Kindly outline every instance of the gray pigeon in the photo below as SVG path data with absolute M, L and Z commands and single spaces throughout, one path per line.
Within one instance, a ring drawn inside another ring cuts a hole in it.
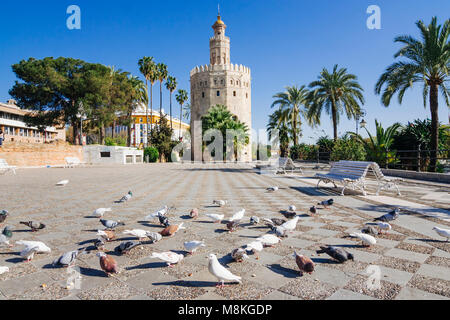
M 398 219 L 401 209 L 397 208 L 396 209 L 392 211 L 387 214 L 373 220 L 376 221 L 389 222 Z
M 31 228 L 33 232 L 44 229 L 46 226 L 45 224 L 38 222 L 33 221 L 30 221 L 26 222 L 21 222 L 19 223 L 27 226 Z
M 86 253 L 86 248 L 80 248 L 80 249 L 73 251 L 64 253 L 64 254 L 55 260 L 53 261 L 52 265 L 55 266 L 68 267 L 74 264 L 78 256 Z
M 255 225 L 259 224 L 260 220 L 260 218 L 256 216 L 252 216 L 250 219 L 250 224 Z
M 106 228 L 111 230 L 117 227 L 118 226 L 122 226 L 126 225 L 122 222 L 118 221 L 108 220 L 100 219 L 100 221 Z
M 9 215 L 8 211 L 6 210 L 1 210 L 0 213 L 0 223 L 3 223 Z
M 160 224 L 167 228 L 170 224 L 169 225 L 169 220 L 166 216 L 162 215 L 158 215 L 159 220 Z
M 325 253 L 339 262 L 342 263 L 346 262 L 348 260 L 354 260 L 354 256 L 353 255 L 342 248 L 338 247 L 330 246 L 325 247 L 321 246 L 321 250 L 316 251 L 318 255 L 319 254 Z
M 361 230 L 362 232 L 363 233 L 372 235 L 376 236 L 379 233 L 377 229 L 372 226 L 367 226 Z
M 120 203 L 123 203 L 128 201 L 132 198 L 133 194 L 130 190 L 127 195 L 123 196 L 119 201 L 116 202 Z
M 12 237 L 12 233 L 11 229 L 7 226 L 8 227 L 5 227 L 2 233 L 1 235 L 0 233 L 0 245 L 6 245 L 10 247 L 12 247 L 13 246 L 9 243 L 9 239 L 13 238 Z
M 115 248 L 115 251 L 121 254 L 125 254 L 129 252 L 132 249 L 142 244 L 138 241 L 125 241 Z
M 317 208 L 314 206 L 310 208 L 310 213 L 315 214 L 317 214 Z
M 97 250 L 103 250 L 106 243 L 104 239 L 103 238 L 99 238 L 94 241 L 94 246 L 95 246 Z
M 146 237 L 147 237 L 153 242 L 151 243 L 155 243 L 161 240 L 162 239 L 162 235 L 160 233 L 152 232 L 147 232 Z
M 286 229 L 280 226 L 274 226 L 274 224 L 271 228 L 272 231 L 279 237 L 284 238 L 288 237 Z
M 281 226 L 283 224 L 287 222 L 287 221 L 283 219 L 275 218 L 270 219 L 264 218 L 263 220 L 265 221 L 267 226 L 272 227 L 273 225 L 277 226 Z
M 332 199 L 328 199 L 330 200 L 323 201 L 317 204 L 320 205 L 321 205 L 325 207 L 326 209 L 328 206 L 332 206 L 334 204 L 334 200 Z

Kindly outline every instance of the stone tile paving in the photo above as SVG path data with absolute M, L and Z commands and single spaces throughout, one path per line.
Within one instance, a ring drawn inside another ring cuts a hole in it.
M 368 248 L 362 247 L 359 241 L 348 237 L 348 233 L 359 230 L 364 224 L 385 213 L 390 207 L 355 194 L 341 198 L 333 189 L 314 189 L 314 183 L 303 177 L 260 175 L 249 166 L 241 165 L 160 164 L 152 165 L 97 167 L 70 169 L 19 169 L 17 176 L 1 176 L 0 187 L 8 192 L 0 192 L 0 208 L 11 212 L 5 224 L 12 227 L 14 234 L 12 243 L 21 240 L 43 241 L 52 248 L 51 254 L 39 254 L 28 264 L 19 257 L 21 246 L 0 248 L 0 265 L 9 267 L 11 272 L 0 275 L 0 299 L 65 299 L 96 300 L 119 299 L 123 300 L 166 299 L 261 299 L 266 300 L 329 299 L 450 299 L 450 245 L 430 230 L 434 225 L 446 227 L 446 223 L 436 219 L 407 212 L 393 223 L 393 230 L 388 234 L 379 236 L 377 245 Z M 113 212 L 105 214 L 106 218 L 125 221 L 126 226 L 116 229 L 116 240 L 106 244 L 106 251 L 119 262 L 120 274 L 109 278 L 101 270 L 95 252 L 82 256 L 77 262 L 81 275 L 80 287 L 70 290 L 66 288 L 70 270 L 51 267 L 52 261 L 64 252 L 92 245 L 97 229 L 105 229 L 91 213 L 99 207 L 111 207 Z M 258 259 L 253 255 L 242 263 L 232 262 L 229 254 L 233 249 L 243 246 L 269 231 L 263 224 L 257 227 L 248 225 L 248 218 L 253 215 L 270 218 L 284 218 L 281 213 L 290 205 L 295 205 L 301 218 L 295 231 L 274 248 L 265 248 Z M 139 228 L 157 232 L 162 229 L 156 221 L 144 221 L 146 216 L 164 206 L 174 207 L 168 216 L 173 224 L 185 223 L 187 230 L 182 230 L 174 238 L 166 238 L 155 244 L 146 244 L 121 257 L 113 249 L 123 240 L 131 238 L 122 234 L 125 229 Z M 222 289 L 215 288 L 216 280 L 208 271 L 206 255 L 215 252 L 221 263 L 243 278 L 243 283 Z M 246 217 L 239 231 L 229 234 L 224 224 L 213 224 L 203 214 L 220 213 L 228 217 L 242 208 L 246 208 Z M 334 263 L 328 256 L 315 254 L 320 245 L 339 245 L 354 254 L 356 261 L 343 264 Z M 152 252 L 172 250 L 186 255 L 185 259 L 173 268 L 169 268 L 159 260 L 149 258 Z M 316 265 L 315 273 L 301 276 L 292 255 L 294 250 L 312 258 Z M 313 205 L 332 196 L 337 203 L 328 210 L 320 210 L 317 216 L 309 217 L 309 208 Z M 434 198 L 416 186 L 405 191 L 405 200 L 413 201 L 417 194 L 422 194 L 422 201 L 432 205 Z M 192 256 L 187 256 L 182 242 L 204 239 L 207 245 Z M 371 290 L 367 285 L 371 272 L 370 266 L 380 266 L 380 288 Z M 18 222 L 30 220 L 40 221 L 47 225 L 46 229 L 33 233 Z M 127 204 L 114 204 L 131 189 L 134 197 Z M 194 207 L 199 208 L 201 216 L 196 220 L 191 220 L 187 214 Z M 214 199 L 228 200 L 229 204 L 221 209 L 211 205 Z M 64 188 L 55 187 L 55 183 L 67 178 L 71 182 Z M 278 184 L 280 190 L 275 193 L 266 193 L 266 187 Z M 306 172 L 305 177 L 313 176 L 315 172 Z

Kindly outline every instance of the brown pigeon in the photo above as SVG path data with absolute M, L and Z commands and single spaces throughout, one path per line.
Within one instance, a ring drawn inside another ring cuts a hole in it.
M 46 227 L 45 224 L 43 224 L 39 222 L 30 221 L 28 222 L 20 222 L 20 224 L 26 225 L 32 229 L 32 232 L 36 232 L 36 231 L 44 229 Z
M 98 255 L 96 256 L 100 258 L 100 265 L 102 269 L 108 276 L 108 278 L 111 274 L 115 274 L 119 273 L 117 263 L 114 258 L 102 252 L 100 252 L 96 254 Z
M 300 270 L 301 275 L 303 275 L 303 271 L 304 272 L 311 274 L 314 270 L 314 266 L 315 266 L 312 260 L 309 258 L 303 255 L 299 255 L 295 252 L 294 251 L 294 256 L 296 260 L 296 262 Z
M 195 208 L 193 209 L 192 209 L 190 213 L 190 217 L 194 219 L 198 218 L 199 214 L 198 210 L 199 209 Z
M 231 221 L 227 223 L 227 228 L 229 231 L 231 233 L 237 230 L 237 229 L 240 225 L 239 226 L 240 220 L 236 221 Z
M 104 239 L 108 242 L 109 242 L 115 239 L 116 237 L 114 231 L 104 230 L 98 230 L 97 236 L 99 236 Z
M 175 235 L 179 230 L 185 229 L 185 227 L 183 227 L 183 223 L 179 224 L 181 225 L 171 225 L 166 228 L 160 232 L 161 235 L 167 237 L 171 237 Z

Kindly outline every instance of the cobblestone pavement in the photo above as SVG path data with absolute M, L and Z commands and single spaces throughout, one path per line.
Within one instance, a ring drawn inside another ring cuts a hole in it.
M 249 166 L 224 165 L 218 166 L 193 164 L 177 165 L 162 164 L 112 167 L 93 167 L 70 169 L 24 169 L 13 175 L 0 176 L 0 208 L 11 212 L 5 224 L 12 227 L 14 233 L 12 243 L 21 240 L 36 240 L 44 242 L 53 249 L 50 254 L 39 254 L 29 263 L 24 263 L 19 254 L 22 247 L 0 248 L 0 266 L 9 266 L 10 272 L 0 275 L 0 299 L 261 299 L 268 300 L 291 299 L 450 299 L 450 244 L 432 231 L 433 226 L 449 227 L 446 221 L 407 212 L 392 224 L 394 229 L 388 234 L 377 237 L 378 243 L 370 248 L 363 248 L 358 241 L 347 237 L 348 232 L 357 231 L 366 223 L 387 212 L 389 207 L 355 194 L 341 197 L 332 189 L 315 189 L 314 181 L 297 177 L 260 175 Z M 113 212 L 105 214 L 106 218 L 124 221 L 127 226 L 117 229 L 118 239 L 106 245 L 106 251 L 118 261 L 121 273 L 108 279 L 101 270 L 95 252 L 82 256 L 77 262 L 81 276 L 80 288 L 67 289 L 67 280 L 73 275 L 65 269 L 56 269 L 51 266 L 52 261 L 64 252 L 92 245 L 97 229 L 103 229 L 97 218 L 91 217 L 93 211 L 100 207 L 111 207 Z M 268 231 L 263 225 L 250 226 L 247 219 L 251 216 L 284 218 L 280 213 L 290 205 L 295 205 L 301 218 L 296 230 L 277 247 L 264 249 L 258 261 L 254 256 L 242 263 L 232 262 L 229 253 L 234 249 L 247 244 Z M 144 245 L 123 256 L 114 253 L 114 249 L 122 240 L 131 238 L 121 235 L 121 230 L 138 228 L 153 231 L 161 231 L 157 223 L 144 221 L 146 216 L 165 205 L 175 206 L 169 217 L 172 224 L 184 223 L 187 229 L 157 243 Z M 184 254 L 183 241 L 205 239 L 207 246 L 171 269 L 158 260 L 148 258 L 152 252 L 172 250 Z M 216 280 L 208 271 L 206 255 L 215 252 L 220 261 L 234 273 L 243 277 L 243 283 L 220 289 L 215 288 Z M 246 208 L 246 217 L 238 231 L 231 234 L 225 231 L 225 225 L 212 223 L 202 214 L 221 213 L 228 217 L 242 208 Z M 355 255 L 355 261 L 342 264 L 333 263 L 326 255 L 318 255 L 314 252 L 324 244 L 342 246 Z M 301 277 L 292 255 L 294 251 L 311 257 L 316 264 L 315 273 Z M 327 210 L 320 210 L 319 216 L 311 217 L 307 214 L 311 206 L 330 197 L 334 197 L 336 205 Z M 46 229 L 33 233 L 18 222 L 30 220 L 39 221 L 47 225 Z M 368 280 L 379 272 L 380 288 L 374 289 L 368 285 Z M 130 189 L 135 196 L 126 204 L 115 204 Z M 193 207 L 199 208 L 201 217 L 192 221 L 187 214 Z M 214 199 L 228 200 L 229 204 L 222 208 L 211 206 Z M 406 190 L 403 199 L 413 201 L 417 192 Z M 67 178 L 71 182 L 65 187 L 56 187 L 54 183 Z M 277 184 L 281 189 L 275 193 L 267 193 L 265 188 Z M 383 192 L 383 195 L 396 196 L 393 192 Z M 315 172 L 306 172 L 304 176 L 313 176 Z M 432 204 L 432 197 L 427 197 L 426 202 Z

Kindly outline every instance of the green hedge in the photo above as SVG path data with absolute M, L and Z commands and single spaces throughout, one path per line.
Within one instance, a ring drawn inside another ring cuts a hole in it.
M 144 149 L 144 157 L 146 160 L 148 156 L 148 158 L 150 163 L 155 163 L 157 162 L 159 157 L 159 153 L 157 149 L 154 147 L 148 147 Z

